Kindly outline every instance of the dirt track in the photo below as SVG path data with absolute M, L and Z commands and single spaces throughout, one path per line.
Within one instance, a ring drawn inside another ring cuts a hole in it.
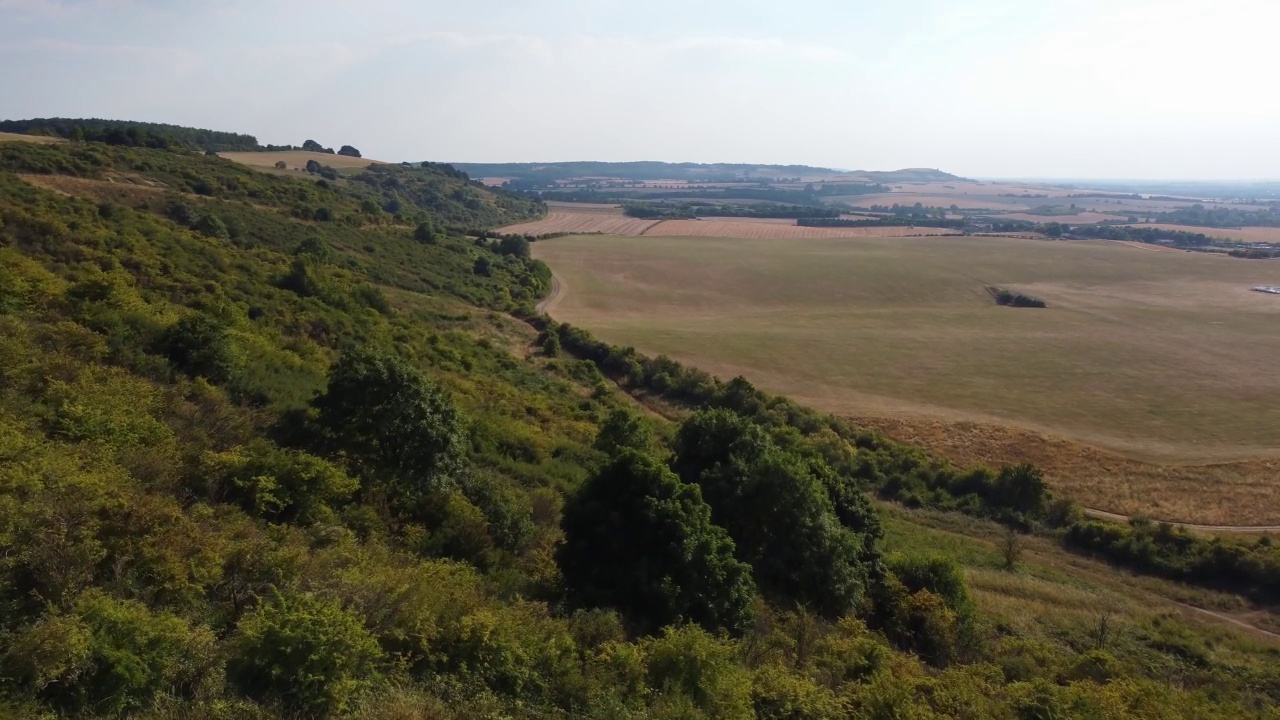
M 550 291 L 546 298 L 545 298 L 536 305 L 535 312 L 542 314 L 548 314 L 562 296 L 564 291 L 564 287 L 558 276 L 552 275 Z
M 1270 533 L 1280 533 L 1280 525 L 1248 526 L 1216 525 L 1204 525 L 1180 523 L 1173 524 L 1191 531 L 1209 533 L 1261 534 Z M 1089 508 L 1084 508 L 1085 513 L 1093 517 L 1115 522 L 1126 523 L 1131 520 L 1131 516 Z

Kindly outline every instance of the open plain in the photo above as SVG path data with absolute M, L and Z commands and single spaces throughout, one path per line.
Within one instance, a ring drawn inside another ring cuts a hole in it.
M 1248 289 L 1255 284 L 1280 283 L 1280 265 L 1177 252 L 1152 252 L 1122 243 L 1043 241 L 994 237 L 809 239 L 642 237 L 569 237 L 535 243 L 535 255 L 549 263 L 566 288 L 552 312 L 556 319 L 584 326 L 608 341 L 676 358 L 726 378 L 741 374 L 764 388 L 839 414 L 884 420 L 877 425 L 893 436 L 913 437 L 946 457 L 996 462 L 1035 458 L 1046 465 L 1050 481 L 1086 506 L 1180 522 L 1255 524 L 1280 522 L 1280 493 L 1273 475 L 1280 459 L 1280 378 L 1272 371 L 1280 354 L 1280 300 Z M 995 284 L 1046 300 L 1047 310 L 997 307 L 984 288 Z M 976 449 L 957 448 L 951 431 L 925 430 L 933 425 L 1015 429 L 1018 433 L 967 433 Z M 1053 452 L 1030 453 L 1034 436 L 1069 442 Z M 1083 447 L 1105 460 L 1089 461 Z

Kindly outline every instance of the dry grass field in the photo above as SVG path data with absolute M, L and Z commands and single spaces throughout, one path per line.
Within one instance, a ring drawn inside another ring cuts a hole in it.
M 1036 435 L 1070 441 L 1048 466 L 1050 481 L 1090 507 L 1207 524 L 1280 523 L 1280 375 L 1273 372 L 1280 353 L 1280 298 L 1248 291 L 1252 285 L 1277 282 L 1280 265 L 1188 253 L 1144 252 L 1117 242 L 1051 242 L 992 237 L 780 241 L 770 239 L 650 237 L 570 237 L 536 243 L 534 254 L 550 263 L 565 288 L 554 317 L 589 328 L 605 340 L 675 357 L 725 378 L 742 373 L 760 386 L 832 412 L 893 420 L 912 419 L 928 446 L 955 454 L 947 431 L 920 431 L 929 422 L 1015 428 L 1028 436 L 970 433 L 975 452 L 1010 460 L 1036 446 L 1024 439 Z M 995 306 L 983 287 L 992 283 L 1047 300 L 1049 309 L 1014 309 Z M 1090 461 L 1077 449 L 1088 446 L 1100 453 Z
M 315 160 L 323 165 L 327 165 L 337 170 L 352 169 L 361 169 L 382 161 L 338 155 L 301 151 L 284 151 L 280 152 L 221 152 L 218 156 L 243 164 L 259 168 L 272 169 L 278 161 L 285 161 L 288 170 L 303 170 L 309 160 Z
M 0 142 L 8 142 L 12 141 L 23 142 L 30 142 L 42 144 L 65 142 L 60 138 L 0 132 Z

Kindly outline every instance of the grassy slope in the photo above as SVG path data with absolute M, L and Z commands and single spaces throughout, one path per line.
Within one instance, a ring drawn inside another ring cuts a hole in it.
M 291 217 L 292 202 L 314 199 L 300 182 L 234 174 L 244 197 L 225 186 L 210 199 L 174 190 L 184 171 L 210 182 L 228 171 L 218 160 L 173 158 L 141 151 L 104 152 L 90 179 L 52 193 L 0 171 L 0 374 L 0 538 L 11 551 L 0 558 L 6 581 L 0 640 L 44 638 L 54 654 L 32 656 L 56 679 L 59 662 L 75 662 L 75 626 L 54 621 L 109 607 L 127 638 L 145 627 L 169 627 L 144 653 L 159 654 L 177 636 L 180 655 L 218 667 L 240 612 L 275 591 L 318 594 L 341 603 L 390 647 L 429 633 L 429 665 L 389 667 L 352 709 L 361 717 L 668 717 L 743 716 L 700 711 L 695 704 L 731 698 L 789 698 L 812 717 L 833 716 L 804 703 L 831 695 L 852 718 L 892 712 L 1012 718 L 1039 704 L 1167 718 L 1257 714 L 1276 699 L 1274 646 L 1249 640 L 1243 632 L 1186 619 L 1157 599 L 1145 608 L 1114 579 L 1088 580 L 1036 555 L 1023 574 L 994 572 L 989 527 L 943 516 L 887 514 L 888 549 L 951 554 L 966 564 L 982 612 L 983 661 L 938 672 L 866 635 L 841 652 L 836 629 L 774 614 L 743 642 L 706 645 L 694 668 L 713 673 L 708 696 L 655 682 L 644 663 L 674 645 L 608 644 L 615 631 L 605 617 L 563 617 L 532 599 L 554 593 L 555 573 L 548 565 L 561 493 L 576 485 L 599 457 L 587 446 L 605 412 L 630 401 L 607 389 L 584 363 L 535 353 L 533 331 L 503 314 L 534 276 L 525 267 L 457 238 L 424 247 L 403 227 L 358 216 L 357 198 L 324 197 L 345 220 L 327 225 Z M 500 518 L 488 504 L 480 524 L 423 528 L 427 538 L 452 538 L 461 565 L 407 551 L 421 540 L 391 532 L 359 505 L 307 523 L 274 525 L 199 493 L 218 457 L 247 445 L 317 389 L 337 349 L 357 342 L 392 347 L 450 390 L 468 418 L 474 466 L 524 507 L 532 526 L 516 545 L 503 545 Z M 240 363 L 229 383 L 215 387 L 174 374 L 149 342 L 180 315 L 199 311 L 226 318 Z M 273 714 L 227 692 L 216 671 L 157 709 L 146 703 L 125 708 L 154 717 L 252 717 Z M 1115 681 L 1069 681 L 1085 650 L 1090 615 L 1079 608 L 1097 594 L 1117 604 Z M 125 176 L 167 184 L 174 197 L 235 227 L 231 238 L 204 237 L 157 215 L 147 192 L 111 195 Z M 319 239 L 334 252 L 320 267 L 321 293 L 307 296 L 279 286 L 302 240 Z M 827 687 L 817 682 L 870 648 L 882 658 L 869 674 Z M 22 703 L 0 714 L 34 718 L 42 713 L 10 675 L 0 682 L 0 696 Z M 132 676 L 84 675 L 75 684 L 90 693 L 103 686 L 145 697 Z M 473 261 L 488 252 L 497 270 L 491 278 L 472 274 Z M 47 603 L 9 594 L 21 582 L 39 589 Z M 815 651 L 795 643 L 815 634 L 823 640 Z M 57 681 L 38 696 L 63 699 Z M 6 162 L 31 171 L 29 160 L 6 155 Z

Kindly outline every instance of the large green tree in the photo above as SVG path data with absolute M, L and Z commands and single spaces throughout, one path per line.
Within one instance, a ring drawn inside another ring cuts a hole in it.
M 753 587 L 748 566 L 735 559 L 733 543 L 723 529 L 712 524 L 711 512 L 696 486 L 683 483 L 655 458 L 627 448 L 591 478 L 566 505 L 562 524 L 566 539 L 556 558 L 573 597 L 580 605 L 617 608 L 643 632 L 653 632 L 674 622 L 691 621 L 710 629 L 744 630 L 749 620 Z
M 676 439 L 674 466 L 686 482 L 698 484 L 717 524 L 727 529 L 735 544 L 738 557 L 752 565 L 755 579 L 765 594 L 778 601 L 802 604 L 832 618 L 855 609 L 873 578 L 863 537 L 842 524 L 825 486 L 808 460 L 778 447 L 760 427 L 725 409 L 696 413 L 681 426 Z
M 463 435 L 461 418 L 448 394 L 410 366 L 392 355 L 359 350 L 344 353 L 331 370 L 326 391 L 313 402 L 327 447 L 342 451 L 359 475 L 385 488 L 393 505 L 412 519 L 422 519 L 432 493 L 451 486 L 463 464 Z

